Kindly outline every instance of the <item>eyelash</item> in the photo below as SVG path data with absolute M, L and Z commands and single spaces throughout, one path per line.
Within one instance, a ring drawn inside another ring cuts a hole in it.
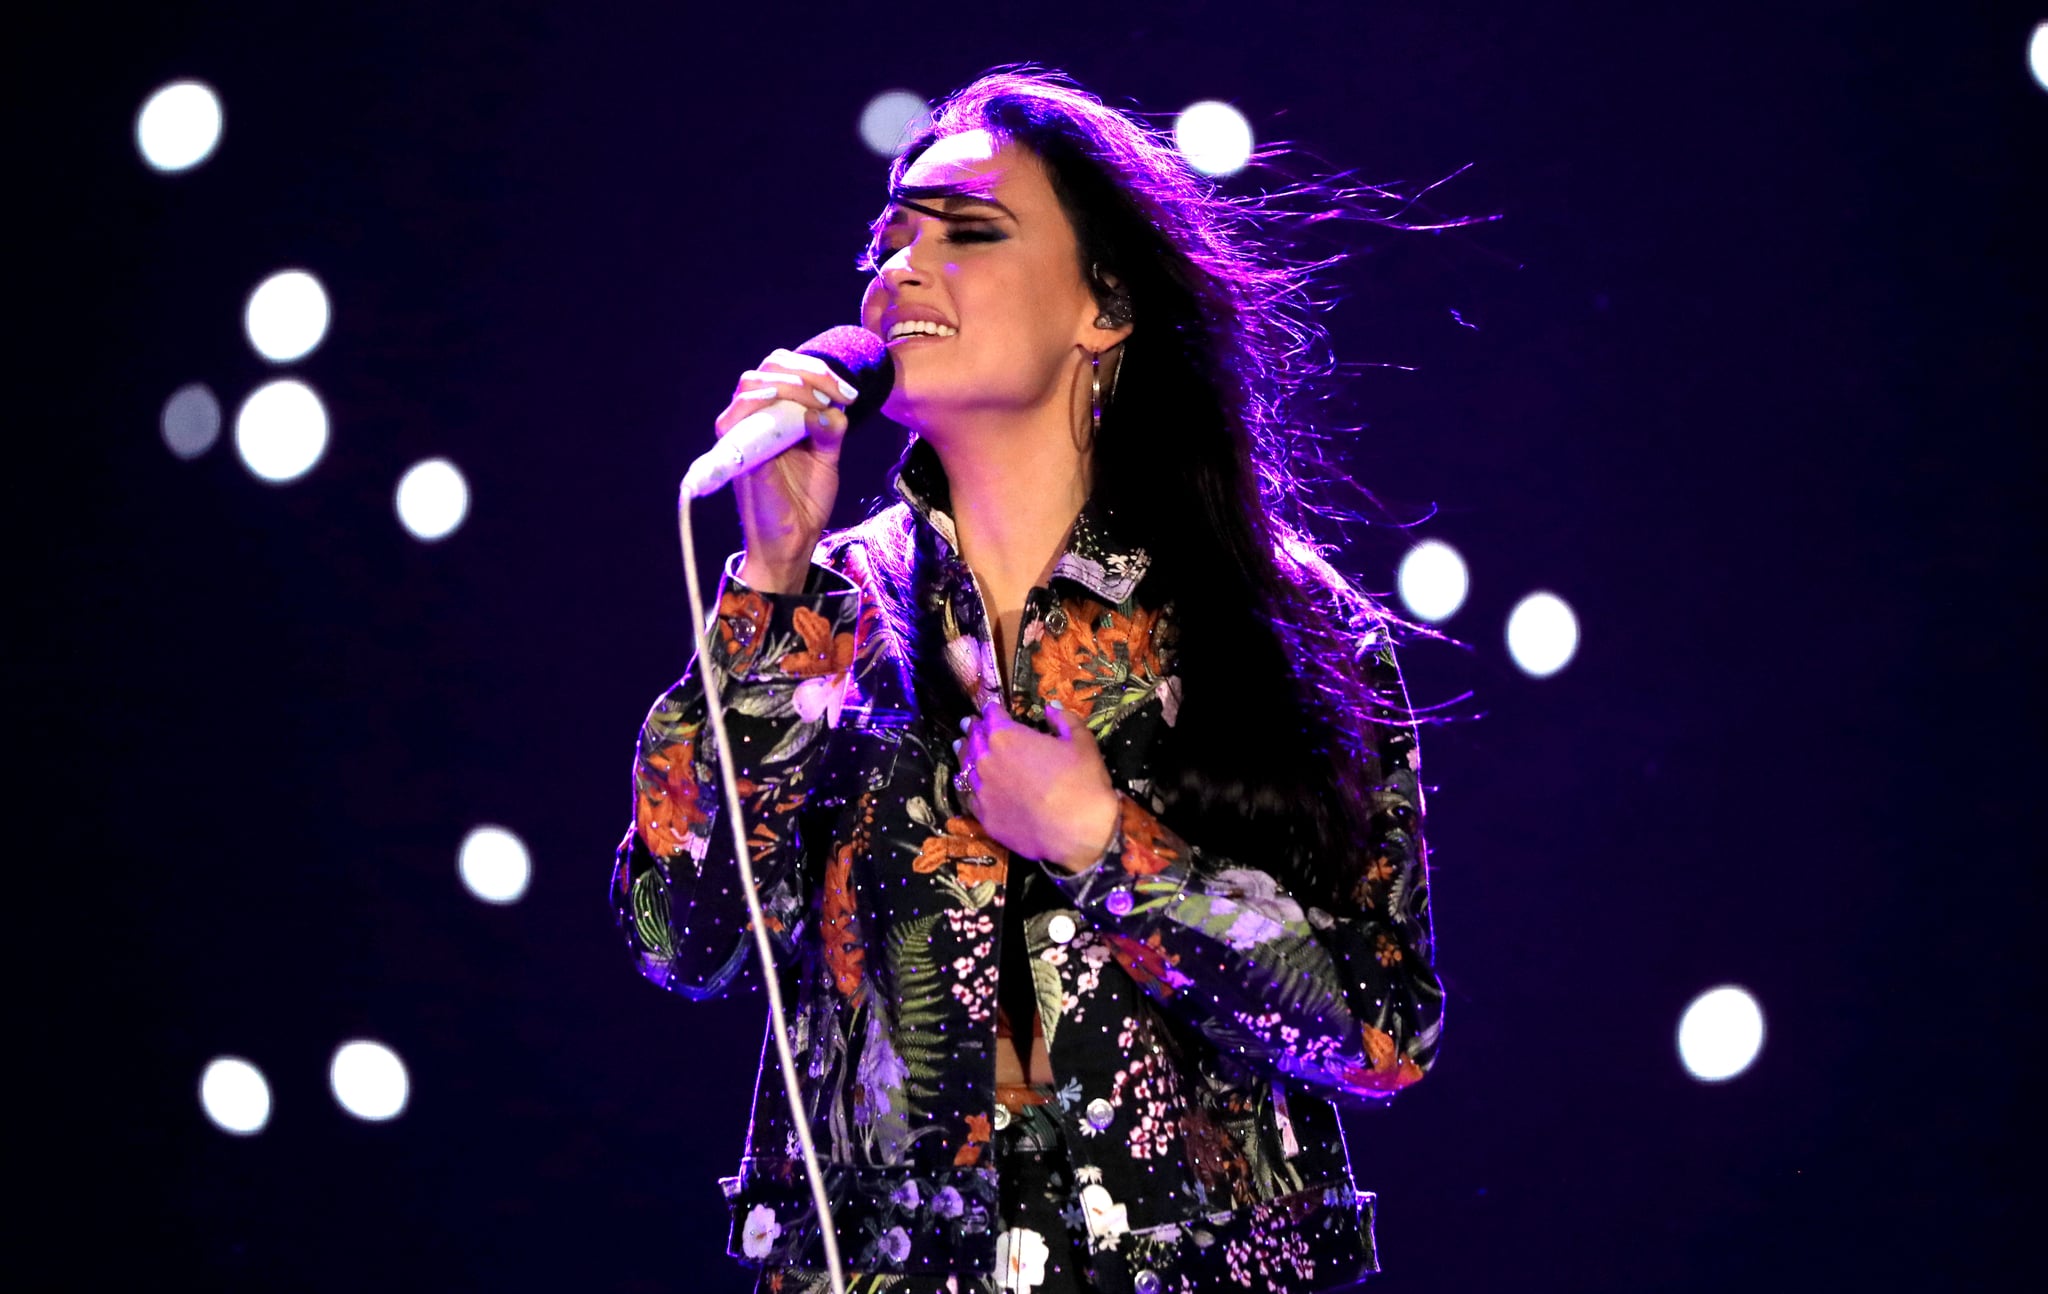
M 942 240 L 949 244 L 993 243 L 1006 240 L 1007 235 L 991 229 L 967 227 L 950 227 Z M 865 268 L 875 270 L 902 249 L 876 243 L 871 244 L 865 256 Z

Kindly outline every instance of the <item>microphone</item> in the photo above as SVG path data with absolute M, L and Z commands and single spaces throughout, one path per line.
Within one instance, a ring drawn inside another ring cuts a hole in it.
M 799 443 L 807 434 L 806 419 L 816 406 L 783 398 L 744 418 L 692 464 L 682 481 L 681 492 L 689 498 L 702 498 Z M 894 366 L 882 338 L 858 326 L 839 326 L 825 331 L 798 348 L 798 353 L 823 359 L 839 377 L 858 388 L 860 397 L 847 408 L 849 426 L 859 424 L 879 408 L 893 388 Z

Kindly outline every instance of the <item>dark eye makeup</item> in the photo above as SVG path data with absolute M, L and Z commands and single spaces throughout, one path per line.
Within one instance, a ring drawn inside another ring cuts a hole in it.
M 1005 241 L 1010 235 L 979 222 L 948 220 L 943 241 L 948 244 L 981 244 Z M 890 245 L 878 235 L 872 239 L 860 258 L 859 268 L 872 272 L 901 250 L 902 244 Z

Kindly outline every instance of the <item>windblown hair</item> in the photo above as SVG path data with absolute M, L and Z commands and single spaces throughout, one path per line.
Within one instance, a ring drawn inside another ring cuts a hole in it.
M 1171 825 L 1208 850 L 1274 867 L 1298 899 L 1327 908 L 1345 905 L 1349 856 L 1367 836 L 1373 724 L 1408 719 L 1405 697 L 1374 695 L 1360 646 L 1401 622 L 1342 578 L 1321 555 L 1302 470 L 1308 388 L 1326 372 L 1322 331 L 1309 320 L 1308 278 L 1316 268 L 1276 247 L 1265 209 L 1255 201 L 1227 197 L 1182 158 L 1168 135 L 1102 102 L 1057 73 L 1011 66 L 987 74 L 944 100 L 894 164 L 892 192 L 918 157 L 944 136 L 981 128 L 1038 156 L 1077 235 L 1083 275 L 1099 267 L 1127 297 L 1135 321 L 1094 447 L 1092 505 L 1105 511 L 1118 537 L 1142 545 L 1153 559 L 1147 594 L 1175 604 L 1183 695 L 1174 742 L 1182 764 L 1156 780 Z M 1090 277 L 1099 302 L 1112 306 L 1109 283 Z

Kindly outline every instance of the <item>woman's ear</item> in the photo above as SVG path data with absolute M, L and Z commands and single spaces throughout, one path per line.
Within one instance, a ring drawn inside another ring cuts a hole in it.
M 1089 285 L 1098 311 L 1089 329 L 1092 335 L 1088 343 L 1089 349 L 1099 352 L 1123 342 L 1134 332 L 1135 313 L 1130 293 L 1117 276 L 1096 263 L 1090 266 Z

